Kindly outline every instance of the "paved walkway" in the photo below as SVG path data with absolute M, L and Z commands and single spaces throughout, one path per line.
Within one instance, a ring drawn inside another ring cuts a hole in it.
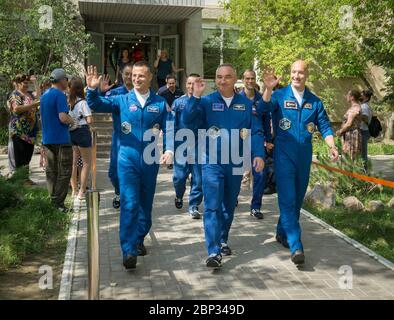
M 301 220 L 307 265 L 298 270 L 289 260 L 289 252 L 274 240 L 275 226 L 278 216 L 277 200 L 275 196 L 264 197 L 264 207 L 265 219 L 258 221 L 248 215 L 250 191 L 243 191 L 239 197 L 240 203 L 237 208 L 229 243 L 234 252 L 233 256 L 224 258 L 222 269 L 218 271 L 207 270 L 204 263 L 206 256 L 202 226 L 202 220 L 193 220 L 181 210 L 175 209 L 173 203 L 174 194 L 171 181 L 171 172 L 163 168 L 159 175 L 153 213 L 153 227 L 146 241 L 148 256 L 139 257 L 137 269 L 131 273 L 123 271 L 118 235 L 119 211 L 112 209 L 112 189 L 107 178 L 107 161 L 101 161 L 98 166 L 98 186 L 103 189 L 100 216 L 100 253 L 101 299 L 390 299 L 394 299 L 394 272 L 355 248 L 318 224 L 302 216 Z M 86 210 L 81 208 L 71 293 L 71 299 L 87 299 L 87 261 Z M 339 285 L 342 275 L 338 273 L 340 267 L 346 265 L 351 266 L 353 274 L 352 289 L 341 289 Z M 38 157 L 34 156 L 32 164 L 32 179 L 41 183 L 45 181 L 42 172 L 38 167 Z M 0 155 L 0 166 L 5 164 L 5 157 Z
M 170 171 L 162 168 L 159 175 L 153 211 L 153 227 L 145 242 L 148 252 L 147 256 L 138 258 L 137 270 L 130 272 L 123 271 L 118 235 L 119 211 L 112 209 L 112 194 L 106 171 L 107 162 L 99 165 L 98 184 L 103 189 L 100 216 L 100 235 L 101 299 L 394 299 L 394 272 L 369 257 L 319 225 L 302 216 L 301 220 L 307 265 L 298 270 L 289 259 L 289 253 L 274 240 L 276 222 L 278 218 L 277 200 L 275 196 L 264 197 L 264 207 L 265 219 L 258 221 L 248 215 L 250 191 L 244 190 L 240 195 L 229 243 L 234 252 L 233 256 L 224 258 L 222 269 L 218 271 L 207 270 L 204 263 L 206 256 L 202 225 L 202 220 L 193 220 L 182 210 L 175 209 L 173 202 L 174 195 Z M 87 262 L 86 217 L 85 210 L 81 211 L 71 299 L 87 299 Z M 340 267 L 346 265 L 351 266 L 353 274 L 353 289 L 341 289 L 339 283 L 342 275 L 338 273 Z

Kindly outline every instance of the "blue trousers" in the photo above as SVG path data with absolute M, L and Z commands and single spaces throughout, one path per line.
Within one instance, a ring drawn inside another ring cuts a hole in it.
M 142 159 L 140 153 L 131 148 L 121 146 L 118 156 L 118 172 L 120 187 L 120 241 L 123 255 L 131 254 L 135 256 L 139 255 L 136 248 L 136 244 L 142 244 L 152 225 L 152 219 L 151 214 L 156 185 L 156 180 L 159 168 L 157 164 L 151 165 L 146 165 Z
M 257 173 L 254 168 L 252 168 L 253 180 L 253 195 L 251 205 L 251 209 L 256 209 L 260 210 L 262 205 L 262 199 L 264 192 L 265 187 L 266 185 L 267 171 L 266 167 L 262 172 Z
M 301 230 L 299 222 L 300 212 L 308 184 L 309 178 L 312 155 L 312 144 L 294 144 L 277 139 L 274 152 L 274 159 L 278 199 L 280 214 L 279 220 L 277 226 L 277 234 L 288 239 L 287 240 L 292 254 L 298 249 L 303 250 L 301 239 Z
M 189 175 L 191 172 L 191 188 L 189 196 L 189 210 L 193 209 L 192 208 L 201 204 L 203 196 L 202 189 L 202 180 L 201 165 L 197 163 L 193 164 L 187 163 L 189 162 L 181 163 L 175 161 L 174 165 L 173 184 L 175 189 L 176 197 L 182 199 L 186 190 L 186 182 Z
M 115 190 L 115 194 L 119 195 L 120 194 L 119 183 L 117 166 L 118 158 L 118 154 L 120 146 L 120 141 L 118 137 L 113 133 L 112 137 L 111 154 L 110 159 L 109 170 L 108 175 L 113 186 Z
M 221 250 L 221 243 L 227 243 L 232 222 L 237 199 L 240 190 L 242 175 L 233 175 L 233 166 L 229 164 L 228 165 L 214 164 L 204 164 L 202 167 L 202 180 L 204 200 L 204 214 L 203 218 L 204 224 L 205 238 L 208 255 L 215 254 L 220 254 Z

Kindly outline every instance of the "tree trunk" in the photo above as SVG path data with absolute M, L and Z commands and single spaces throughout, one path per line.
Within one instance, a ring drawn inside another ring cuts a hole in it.
M 388 143 L 394 143 L 394 112 L 391 112 L 391 114 L 388 114 L 384 119 L 385 132 L 384 133 L 384 141 Z

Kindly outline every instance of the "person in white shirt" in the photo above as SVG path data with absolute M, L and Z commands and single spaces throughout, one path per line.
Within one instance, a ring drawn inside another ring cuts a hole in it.
M 361 153 L 364 164 L 365 170 L 368 170 L 368 143 L 370 136 L 368 125 L 370 124 L 372 117 L 372 111 L 369 105 L 369 103 L 373 94 L 370 90 L 365 90 L 361 92 L 362 105 L 361 103 L 361 107 L 362 118 L 361 131 L 362 140 L 361 149 Z
M 86 189 L 92 160 L 92 140 L 89 125 L 91 125 L 93 121 L 91 111 L 85 99 L 84 90 L 84 86 L 82 80 L 78 78 L 75 78 L 71 80 L 69 85 L 70 93 L 68 100 L 70 110 L 69 114 L 74 120 L 74 125 L 70 127 L 70 134 L 73 147 L 73 163 L 71 179 L 72 193 L 73 197 L 78 197 L 79 201 L 85 198 Z M 77 179 L 78 171 L 78 162 L 79 156 L 81 156 L 83 165 L 80 176 L 80 188 L 78 192 L 78 183 Z

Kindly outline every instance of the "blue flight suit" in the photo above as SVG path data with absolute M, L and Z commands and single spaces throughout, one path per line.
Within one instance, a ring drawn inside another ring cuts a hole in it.
M 115 194 L 118 195 L 120 194 L 119 185 L 119 181 L 117 171 L 117 165 L 118 153 L 120 145 L 120 138 L 119 140 L 121 127 L 120 120 L 120 114 L 113 110 L 112 115 L 113 124 L 112 141 L 111 148 L 110 161 L 108 175 L 115 190 Z M 121 86 L 108 91 L 103 96 L 108 97 L 120 95 L 127 94 L 129 91 L 125 85 Z M 100 112 L 100 108 L 96 108 L 96 112 Z
M 221 253 L 221 243 L 227 243 L 230 229 L 233 219 L 235 207 L 241 184 L 243 163 L 237 163 L 228 155 L 229 161 L 222 160 L 222 147 L 224 151 L 227 144 L 234 148 L 238 146 L 238 153 L 243 157 L 243 142 L 241 136 L 245 139 L 242 133 L 248 128 L 251 139 L 251 157 L 264 157 L 263 143 L 264 139 L 261 124 L 252 111 L 252 102 L 243 96 L 235 93 L 231 105 L 227 106 L 220 93 L 217 91 L 209 95 L 201 98 L 190 97 L 182 114 L 185 125 L 192 126 L 197 120 L 201 121 L 200 128 L 207 130 L 208 134 L 207 142 L 202 167 L 202 180 L 204 200 L 204 226 L 206 246 L 209 255 Z M 237 140 L 233 139 L 227 140 L 226 135 L 221 133 L 222 129 L 231 137 L 230 129 L 237 129 Z M 212 156 L 208 146 L 216 141 L 217 145 L 216 151 Z M 241 173 L 234 175 L 233 168 L 239 169 Z M 226 158 L 226 150 L 223 154 Z
M 195 139 L 195 144 L 192 150 L 188 149 L 188 155 L 185 149 L 182 159 L 175 157 L 174 165 L 173 182 L 176 194 L 176 197 L 182 199 L 186 189 L 186 182 L 189 175 L 191 172 L 191 188 L 189 196 L 189 212 L 195 207 L 199 206 L 201 204 L 203 196 L 202 189 L 202 180 L 201 165 L 198 161 L 197 157 L 198 143 L 198 124 L 195 124 L 193 131 Z M 187 95 L 183 95 L 174 101 L 172 107 L 172 111 L 174 119 L 174 126 L 175 134 L 182 129 L 190 129 L 183 123 L 181 115 L 189 98 Z M 184 137 L 183 141 L 175 141 L 175 153 L 177 148 L 186 141 L 186 137 Z M 194 159 L 194 163 L 190 163 L 186 158 L 186 156 L 192 157 Z
M 120 189 L 120 239 L 123 256 L 129 255 L 138 256 L 136 244 L 142 244 L 152 225 L 151 213 L 156 184 L 156 180 L 159 168 L 158 162 L 160 155 L 154 151 L 148 154 L 156 159 L 153 164 L 148 164 L 144 158 L 144 150 L 156 138 L 152 136 L 149 141 L 144 141 L 144 133 L 148 130 L 154 130 L 157 140 L 159 135 L 159 130 L 163 130 L 166 141 L 166 120 L 171 121 L 171 114 L 167 109 L 167 104 L 165 100 L 151 91 L 144 107 L 140 105 L 134 90 L 125 95 L 105 97 L 100 97 L 97 89 L 87 91 L 87 101 L 90 108 L 120 114 L 121 129 L 120 134 L 120 146 L 118 156 L 118 173 Z M 167 150 L 174 150 L 171 138 L 167 146 Z
M 252 166 L 253 182 L 253 195 L 251 203 L 251 210 L 256 209 L 261 210 L 262 200 L 266 183 L 267 176 L 267 172 L 268 168 L 265 166 L 264 170 L 258 173 L 257 173 Z M 271 125 L 271 117 L 269 112 L 264 112 L 261 119 L 265 141 L 270 143 L 272 142 Z M 253 102 L 253 111 L 256 116 L 257 114 L 257 106 L 262 98 L 262 96 L 257 90 L 253 90 L 255 91 Z M 246 95 L 244 90 L 239 93 L 249 99 Z M 262 147 L 264 148 L 264 144 Z
M 320 99 L 317 97 L 306 88 L 301 105 L 300 106 L 294 95 L 291 85 L 287 87 L 277 90 L 272 94 L 271 101 L 267 103 L 261 100 L 258 107 L 258 113 L 272 111 L 272 119 L 275 138 L 274 159 L 275 171 L 280 215 L 277 227 L 277 234 L 287 240 L 292 254 L 297 250 L 303 250 L 301 239 L 301 230 L 299 222 L 300 211 L 309 181 L 310 168 L 312 159 L 312 139 L 316 126 L 324 138 L 333 134 L 328 116 Z

